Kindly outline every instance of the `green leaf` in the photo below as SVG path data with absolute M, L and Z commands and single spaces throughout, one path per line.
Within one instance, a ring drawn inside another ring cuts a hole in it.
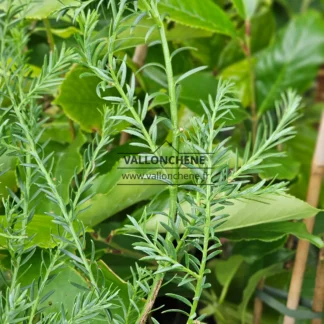
M 221 73 L 221 78 L 228 79 L 234 82 L 234 86 L 237 92 L 239 98 L 243 106 L 246 107 L 250 105 L 252 96 L 251 91 L 251 82 L 250 84 L 251 76 L 249 70 L 249 64 L 247 60 L 243 60 L 233 64 L 224 69 Z
M 48 123 L 47 123 L 43 125 L 44 131 L 41 138 L 41 142 L 43 143 L 49 140 L 57 142 L 64 144 L 73 142 L 73 134 L 71 130 L 71 126 L 69 122 L 63 122 L 56 121 Z
M 279 180 L 293 180 L 298 174 L 300 170 L 301 163 L 290 156 L 286 156 L 284 157 L 278 157 L 268 158 L 264 160 L 263 164 L 268 165 L 274 165 L 268 168 L 264 168 L 260 174 L 260 177 L 264 179 L 271 179 L 275 178 Z
M 16 173 L 15 169 L 16 169 L 17 158 L 12 156 L 8 156 L 7 154 L 3 154 L 0 158 L 0 173 L 4 172 L 0 177 L 0 199 L 5 198 L 8 196 L 8 192 L 7 188 L 9 188 L 15 192 L 18 188 L 17 184 Z
M 239 15 L 244 19 L 246 16 L 245 5 L 243 1 L 244 0 L 233 0 L 233 4 L 235 7 Z
M 179 98 L 180 103 L 181 103 L 194 112 L 199 115 L 205 114 L 201 104 L 200 100 L 203 100 L 208 106 L 208 97 L 210 94 L 213 98 L 215 96 L 217 87 L 218 81 L 211 73 L 206 72 L 202 72 L 191 76 L 181 82 L 181 90 Z M 239 108 L 232 110 L 234 118 L 228 115 L 226 119 L 222 118 L 219 123 L 225 122 L 226 125 L 232 125 L 240 122 L 246 119 L 250 115 L 243 109 Z
M 324 62 L 324 23 L 320 15 L 314 12 L 308 12 L 306 14 L 293 18 L 285 29 L 281 31 L 274 44 L 262 52 L 257 57 L 257 62 L 255 67 L 256 83 L 257 104 L 261 113 L 273 107 L 275 101 L 279 99 L 281 93 L 289 88 L 293 88 L 300 92 L 305 91 L 316 76 L 318 66 Z
M 307 231 L 306 225 L 302 222 L 291 222 L 281 222 L 266 224 L 262 224 L 254 226 L 242 228 L 237 230 L 226 232 L 224 234 L 225 237 L 229 239 L 234 241 L 249 240 L 258 240 L 266 242 L 270 242 L 278 239 L 282 237 L 290 234 L 295 236 L 301 239 L 307 240 L 316 246 L 320 248 L 324 246 L 322 239 L 318 236 L 311 234 Z M 318 218 L 323 218 L 323 216 Z
M 55 275 L 55 278 L 50 281 L 46 286 L 41 296 L 41 299 L 52 292 L 49 298 L 40 305 L 40 308 L 44 308 L 42 313 L 47 314 L 54 312 L 60 312 L 62 302 L 64 302 L 64 308 L 67 310 L 68 318 L 74 305 L 74 300 L 77 295 L 84 292 L 83 288 L 90 288 L 89 284 L 83 276 L 75 269 L 67 264 L 50 274 L 51 276 Z M 108 266 L 99 260 L 98 265 L 104 278 L 103 286 L 112 290 L 120 290 L 120 294 L 119 297 L 126 302 L 125 295 L 127 296 L 127 284 L 111 271 Z M 39 250 L 37 251 L 26 267 L 27 269 L 21 269 L 23 276 L 20 278 L 22 286 L 29 286 L 34 280 L 36 283 L 40 275 L 40 269 L 45 269 L 40 267 L 42 260 Z M 98 324 L 103 322 L 99 317 L 89 320 L 89 324 Z M 114 313 L 121 313 L 118 315 L 122 315 L 122 308 L 110 310 Z M 45 262 L 49 263 L 49 258 L 45 251 L 44 256 Z M 35 285 L 35 293 L 37 293 L 37 285 Z M 118 304 L 118 300 L 114 301 Z
M 217 228 L 217 232 L 266 223 L 269 223 L 287 220 L 297 220 L 311 217 L 317 214 L 318 210 L 301 200 L 289 195 L 262 195 L 257 198 L 263 201 L 263 202 L 245 200 L 246 201 L 234 201 L 234 205 L 230 206 L 226 206 L 222 212 L 231 215 L 227 218 L 226 222 Z
M 79 32 L 81 31 L 73 26 L 68 26 L 70 27 L 62 28 L 51 28 L 51 30 L 52 34 L 61 38 L 65 39 L 69 38 L 74 35 L 81 33 Z M 33 31 L 35 32 L 40 31 L 46 31 L 46 29 L 44 28 L 37 28 Z
M 112 270 L 104 261 L 100 260 L 98 262 L 98 267 L 101 271 L 105 280 L 106 286 L 108 289 L 112 284 L 114 288 L 118 288 L 119 290 L 119 296 L 125 304 L 126 305 L 130 304 L 129 303 L 128 291 L 128 287 L 127 283 L 123 280 L 116 274 L 112 271 Z
M 69 190 L 72 179 L 75 173 L 79 173 L 82 168 L 82 156 L 80 152 L 81 147 L 86 143 L 86 137 L 80 131 L 74 140 L 66 149 L 61 151 L 56 161 L 55 166 L 53 173 L 55 180 L 58 184 L 57 188 L 60 195 L 66 203 L 69 201 Z
M 60 87 L 59 94 L 55 100 L 54 103 L 61 106 L 68 117 L 80 125 L 81 128 L 87 132 L 91 132 L 100 130 L 102 125 L 102 117 L 101 113 L 103 106 L 108 102 L 98 97 L 96 92 L 96 88 L 101 79 L 94 76 L 80 78 L 81 74 L 89 71 L 82 67 L 74 67 L 67 75 Z M 107 91 L 103 93 L 103 96 L 111 95 L 115 95 L 115 90 L 109 90 L 109 94 Z
M 270 43 L 272 41 L 276 25 L 273 13 L 271 9 L 262 8 L 264 9 L 259 12 L 250 19 L 251 45 L 251 52 L 253 55 L 263 49 L 267 47 Z M 232 65 L 237 65 L 239 67 L 240 61 L 244 61 L 246 59 L 246 55 L 243 50 L 242 46 L 242 42 L 245 37 L 245 26 L 242 26 L 238 31 L 239 37 L 231 39 L 223 48 L 217 50 L 221 53 L 219 53 L 219 59 L 216 61 L 217 63 L 216 69 L 221 70 Z M 243 67 L 247 72 L 249 71 L 247 63 L 242 62 L 242 66 L 239 69 L 238 74 L 242 74 Z M 236 74 L 234 66 L 231 70 L 234 75 Z M 255 62 L 254 56 L 252 57 L 254 64 Z M 248 79 L 248 83 L 250 86 L 250 82 Z M 214 53 L 210 54 L 214 56 Z
M 254 14 L 257 8 L 259 1 L 260 0 L 233 0 L 233 3 L 237 10 L 240 16 L 244 19 L 250 19 Z
M 84 134 L 79 130 L 75 139 L 67 146 L 60 146 L 57 148 L 53 145 L 54 157 L 54 162 L 52 174 L 53 174 L 53 179 L 57 186 L 57 189 L 60 195 L 63 199 L 65 203 L 68 203 L 70 196 L 70 186 L 75 172 L 79 173 L 81 170 L 83 165 L 82 160 L 82 156 L 80 152 L 81 147 L 86 143 L 86 138 Z M 38 213 L 53 212 L 60 213 L 59 207 L 53 202 L 46 197 L 44 193 L 40 193 L 36 205 L 36 212 Z
M 36 236 L 33 239 L 26 247 L 27 248 L 33 245 L 37 245 L 38 247 L 45 248 L 53 248 L 57 245 L 52 238 L 51 234 L 58 234 L 57 227 L 52 221 L 52 217 L 44 215 L 34 215 L 33 219 L 27 226 L 27 236 L 30 237 L 34 235 Z M 3 229 L 7 226 L 6 216 L 0 216 L 0 234 L 3 233 Z M 0 247 L 6 247 L 7 243 L 5 238 L 0 235 Z
M 122 24 L 122 31 L 118 35 L 115 47 L 117 51 L 119 51 L 138 46 L 145 43 L 149 44 L 160 39 L 159 31 L 156 27 L 146 39 L 147 32 L 154 26 L 154 20 L 144 17 L 131 33 L 130 32 L 129 26 L 132 26 L 136 17 L 130 17 L 125 20 Z M 200 29 L 192 28 L 191 27 L 179 24 L 166 29 L 166 36 L 169 41 L 182 42 L 189 39 L 199 39 L 209 37 L 213 34 L 209 31 Z M 96 39 L 100 38 L 104 38 L 108 36 L 109 25 L 98 32 L 95 37 Z
M 121 178 L 121 169 L 118 170 L 119 162 L 109 173 L 98 178 L 93 185 L 91 189 L 96 195 L 80 207 L 83 208 L 90 207 L 79 215 L 79 217 L 86 225 L 93 226 L 110 217 L 120 211 L 140 201 L 149 199 L 152 196 L 164 190 L 167 185 L 147 185 L 148 180 L 130 180 L 132 179 L 125 180 Z M 128 170 L 124 173 L 131 174 L 136 174 L 139 170 Z M 150 180 L 149 183 L 161 184 L 161 182 L 156 180 Z M 142 173 L 147 173 L 147 170 L 142 170 Z
M 226 260 L 213 260 L 209 266 L 210 268 L 214 268 L 216 277 L 219 284 L 223 286 L 227 286 L 231 281 L 240 266 L 243 261 L 243 258 L 239 255 L 232 255 L 231 257 Z
M 55 11 L 63 8 L 68 5 L 79 5 L 79 2 L 76 0 L 34 0 L 30 1 L 24 0 L 19 3 L 24 4 L 28 4 L 27 10 L 25 15 L 24 13 L 24 17 L 28 19 L 35 19 L 40 20 L 44 19 L 48 17 Z M 8 0 L 1 2 L 0 9 L 7 10 L 8 6 Z
M 234 200 L 232 205 L 225 206 L 225 207 L 221 212 L 221 214 L 229 214 L 225 222 L 216 228 L 216 232 L 221 232 L 257 225 L 282 221 L 293 220 L 298 220 L 311 217 L 317 214 L 319 210 L 313 207 L 301 200 L 289 195 L 260 195 L 257 197 L 258 201 L 252 200 Z M 147 206 L 147 212 L 158 210 L 168 211 L 168 200 L 164 199 L 155 204 L 151 204 Z M 147 222 L 147 227 L 153 231 L 157 222 L 166 222 L 165 216 L 161 215 L 155 215 Z M 182 203 L 182 207 L 184 211 L 190 213 L 191 208 L 188 203 Z M 161 225 L 159 230 L 163 231 Z
M 324 212 L 322 211 L 316 215 L 314 229 L 313 228 L 313 233 L 314 235 L 318 235 L 323 237 L 324 235 Z
M 233 254 L 237 254 L 243 257 L 246 262 L 251 263 L 261 259 L 266 255 L 270 254 L 280 249 L 285 244 L 286 240 L 286 236 L 285 236 L 278 239 L 267 242 L 259 241 L 255 240 L 249 241 L 241 241 L 235 244 L 233 250 Z
M 283 270 L 281 264 L 275 264 L 268 267 L 260 270 L 255 273 L 251 276 L 245 289 L 244 290 L 243 295 L 243 299 L 241 303 L 239 308 L 241 315 L 241 319 L 243 324 L 245 323 L 245 316 L 247 308 L 249 301 L 253 295 L 258 284 L 261 279 L 264 278 L 269 277 L 281 272 L 283 272 L 286 270 Z
M 179 23 L 192 27 L 199 28 L 214 32 L 225 34 L 231 36 L 235 35 L 235 29 L 229 18 L 224 11 L 210 0 L 205 0 L 202 2 L 198 0 L 191 0 L 190 2 L 185 0 L 161 0 L 158 5 L 160 13 L 167 13 L 170 17 L 170 19 Z

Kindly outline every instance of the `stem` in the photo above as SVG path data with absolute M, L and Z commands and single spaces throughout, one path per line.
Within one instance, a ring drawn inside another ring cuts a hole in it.
M 54 255 L 51 259 L 51 261 L 49 265 L 46 269 L 46 271 L 43 275 L 41 283 L 37 291 L 37 294 L 32 307 L 29 315 L 29 319 L 28 324 L 33 324 L 35 315 L 36 315 L 40 300 L 40 299 L 45 288 L 49 277 L 53 270 L 56 265 L 58 259 L 60 255 L 60 248 L 64 248 L 64 244 L 65 243 L 61 242 L 62 246 L 58 247 Z
M 26 232 L 27 222 L 29 214 L 29 196 L 31 184 L 31 172 L 30 168 L 26 167 L 25 170 L 26 174 L 25 185 L 25 189 L 22 193 L 23 195 L 24 203 L 23 212 L 24 214 L 21 226 L 22 230 L 21 236 L 26 237 Z M 17 258 L 17 262 L 15 266 L 14 271 L 12 278 L 11 287 L 15 287 L 21 261 L 21 256 L 20 254 Z M 26 162 L 27 164 L 31 163 L 31 159 L 29 153 L 26 157 Z M 21 244 L 24 244 L 24 238 Z
M 53 51 L 55 46 L 55 41 L 51 30 L 51 26 L 49 21 L 46 17 L 43 21 L 45 27 L 48 43 L 51 51 Z
M 190 312 L 188 322 L 186 323 L 191 324 L 195 323 L 194 319 L 196 316 L 196 312 L 201 294 L 203 289 L 202 287 L 204 283 L 205 279 L 205 270 L 207 261 L 209 240 L 210 240 L 211 216 L 211 204 L 212 186 L 211 188 L 213 170 L 212 166 L 213 166 L 211 154 L 213 151 L 213 136 L 216 114 L 218 109 L 214 109 L 211 120 L 212 121 L 209 125 L 209 137 L 208 139 L 209 143 L 207 153 L 207 157 L 208 161 L 207 166 L 207 177 L 206 182 L 207 186 L 206 191 L 206 211 L 204 231 L 204 236 L 203 247 L 202 258 L 198 275 L 198 279 L 196 284 L 194 297 Z
M 27 222 L 29 215 L 29 198 L 31 183 L 31 172 L 30 168 L 26 167 L 24 169 L 26 173 L 25 183 L 24 190 L 22 190 L 22 196 L 24 201 L 23 208 L 23 217 L 21 223 L 21 231 L 19 236 L 15 237 L 11 236 L 12 239 L 19 239 L 20 241 L 21 250 L 17 253 L 17 251 L 14 251 L 14 254 L 12 257 L 13 270 L 10 285 L 9 292 L 13 297 L 15 294 L 15 290 L 17 286 L 18 282 L 18 277 L 22 259 L 22 253 L 25 246 L 25 239 L 28 237 L 26 231 L 27 226 Z M 11 311 L 7 302 L 6 306 L 6 310 L 5 314 L 4 323 L 9 323 L 8 314 Z M 26 157 L 26 163 L 31 163 L 31 159 L 29 153 Z M 15 254 L 17 254 L 15 259 Z M 7 245 L 10 246 L 10 244 Z
M 163 281 L 164 277 L 164 273 L 160 273 L 155 276 L 149 295 L 147 297 L 146 301 L 138 318 L 140 324 L 145 324 L 150 313 L 153 307 L 159 291 Z
M 159 29 L 165 63 L 168 86 L 168 90 L 170 102 L 170 110 L 172 126 L 172 145 L 175 150 L 175 157 L 177 157 L 179 148 L 178 127 L 178 116 L 176 94 L 176 85 L 174 79 L 170 52 L 167 39 L 163 22 L 156 6 L 152 7 L 148 4 L 147 0 L 143 0 L 143 3 L 147 10 L 152 16 Z M 153 282 L 150 292 L 143 308 L 138 318 L 140 319 L 140 324 L 145 323 L 150 312 L 153 306 L 164 278 L 165 273 L 161 273 L 156 276 Z M 177 210 L 178 180 L 179 167 L 172 169 L 173 186 L 170 186 L 169 190 L 170 194 L 169 207 L 169 220 L 173 220 L 176 216 Z M 171 240 L 173 235 L 167 232 L 166 240 Z M 158 269 L 163 267 L 161 264 Z
M 73 223 L 62 198 L 59 194 L 57 190 L 56 186 L 52 179 L 52 178 L 46 169 L 40 157 L 36 147 L 33 139 L 29 132 L 23 116 L 20 109 L 23 104 L 22 102 L 19 106 L 14 105 L 14 110 L 19 122 L 23 127 L 25 138 L 27 139 L 30 151 L 35 161 L 39 168 L 40 172 L 43 176 L 47 184 L 51 190 L 57 201 L 63 217 L 65 220 L 68 226 L 78 252 L 82 261 L 83 265 L 87 272 L 88 277 L 91 284 L 97 297 L 100 298 L 100 291 L 92 271 L 91 266 L 87 259 L 85 255 L 78 236 L 74 228 Z M 70 213 L 74 212 L 72 210 Z M 108 316 L 108 313 L 105 314 Z

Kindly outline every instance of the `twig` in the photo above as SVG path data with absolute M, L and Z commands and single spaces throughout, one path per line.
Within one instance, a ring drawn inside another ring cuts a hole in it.
M 321 118 L 321 120 L 315 152 L 313 160 L 310 179 L 307 196 L 307 202 L 315 208 L 318 204 L 324 168 L 324 112 Z M 299 240 L 296 255 L 291 282 L 290 285 L 287 303 L 287 307 L 291 309 L 297 309 L 299 302 L 307 259 L 310 243 L 305 240 Z M 315 217 L 314 217 L 303 220 L 306 225 L 308 232 L 312 233 L 315 219 Z M 285 316 L 283 324 L 295 324 L 295 319 L 287 316 Z
M 146 303 L 144 308 L 142 312 L 142 315 L 140 320 L 140 324 L 145 324 L 150 313 L 153 307 L 159 291 L 163 281 L 163 277 L 161 278 L 158 277 L 160 276 L 156 276 L 155 279 L 154 289 L 152 290 L 147 298 L 148 302 Z
M 178 109 L 176 91 L 176 87 L 172 68 L 170 51 L 167 40 L 165 28 L 163 24 L 163 18 L 161 18 L 156 6 L 151 7 L 147 0 L 142 2 L 146 9 L 152 16 L 159 30 L 165 64 L 165 68 L 167 77 L 169 99 L 172 127 L 172 145 L 175 150 L 175 158 L 177 158 L 179 149 L 178 122 Z M 172 168 L 172 179 L 174 179 L 174 185 L 169 187 L 170 197 L 169 218 L 174 220 L 177 212 L 178 184 L 178 180 L 179 168 Z M 163 281 L 165 273 L 160 273 L 154 281 L 149 296 L 153 295 L 156 297 Z M 151 300 L 147 299 L 144 308 L 145 311 L 153 308 L 155 299 Z M 166 240 L 170 240 L 172 236 L 170 233 L 167 233 Z M 142 311 L 139 316 L 142 320 L 144 312 Z M 139 323 L 145 323 L 144 321 Z M 160 264 L 159 268 L 161 268 Z

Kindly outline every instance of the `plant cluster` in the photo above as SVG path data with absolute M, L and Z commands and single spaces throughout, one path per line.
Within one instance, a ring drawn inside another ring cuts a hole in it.
M 182 122 L 183 94 L 188 84 L 198 85 L 197 76 L 204 76 L 208 67 L 196 64 L 200 54 L 186 41 L 175 46 L 172 41 L 173 0 L 69 1 L 55 5 L 51 17 L 68 25 L 63 32 L 73 34 L 73 43 L 55 43 L 55 35 L 63 31 L 53 27 L 47 17 L 43 18 L 45 30 L 29 20 L 41 9 L 31 1 L 6 0 L 2 3 L 0 21 L 0 98 L 1 108 L 0 145 L 2 169 L 0 181 L 13 172 L 17 186 L 6 185 L 2 198 L 0 269 L 0 323 L 147 323 L 163 323 L 163 317 L 174 312 L 181 323 L 203 323 L 211 315 L 220 323 L 235 323 L 240 319 L 245 322 L 248 302 L 257 283 L 265 277 L 283 272 L 282 264 L 292 257 L 291 251 L 282 248 L 289 233 L 321 246 L 322 240 L 308 233 L 301 223 L 292 223 L 287 221 L 311 216 L 316 210 L 305 203 L 287 194 L 289 178 L 271 172 L 286 155 L 284 150 L 286 143 L 295 137 L 301 106 L 300 89 L 272 88 L 261 103 L 257 102 L 252 37 L 249 29 L 254 10 L 242 1 L 234 1 L 229 11 L 234 9 L 245 25 L 245 35 L 232 37 L 242 47 L 249 72 L 249 97 L 247 105 L 235 78 L 228 78 L 225 73 L 216 80 L 212 75 L 211 93 L 198 97 L 198 113 L 191 115 L 186 123 Z M 240 34 L 222 9 L 211 1 L 207 5 L 217 10 L 216 15 L 224 23 L 210 22 L 210 26 L 203 26 L 209 18 L 201 19 L 202 11 L 195 0 L 191 9 L 184 4 L 181 12 L 175 21 L 187 25 L 190 10 L 197 11 L 192 26 L 207 30 L 214 29 L 226 35 Z M 238 311 L 227 298 L 231 282 L 243 262 L 256 267 Z M 50 49 L 37 69 L 31 61 L 30 45 L 36 29 L 46 33 Z M 131 61 L 129 49 L 138 44 L 138 39 L 149 46 L 148 51 L 159 51 L 160 57 L 139 67 Z M 135 168 L 127 172 L 119 154 L 158 161 L 153 168 Z M 132 262 L 123 267 L 128 274 L 119 273 L 105 258 L 110 255 L 116 258 L 131 257 Z M 143 182 L 132 189 L 133 183 L 119 184 L 123 172 L 144 174 Z M 182 58 L 191 55 L 195 66 L 179 73 L 177 65 Z M 161 149 L 165 140 L 169 141 L 176 164 L 163 163 L 167 150 Z M 175 301 L 176 307 L 158 306 L 157 298 L 162 295 Z M 181 180 L 180 174 L 195 174 L 192 182 Z M 238 124 L 247 114 L 246 131 Z M 183 151 L 193 157 L 190 161 L 180 158 Z M 97 229 L 98 224 L 113 214 L 115 222 L 105 221 Z M 74 100 L 73 93 L 81 96 L 80 107 Z M 52 103 L 65 107 L 64 113 L 55 109 Z M 256 257 L 251 242 L 259 246 L 260 250 Z M 230 257 L 231 240 L 238 241 Z M 241 141 L 237 141 L 237 132 L 244 132 Z M 266 62 L 270 52 L 257 60 Z M 259 77 L 268 68 L 264 62 Z M 266 81 L 258 91 L 267 91 Z M 92 100 L 96 108 L 89 112 Z M 142 37 L 133 36 L 139 29 Z M 85 115 L 81 111 L 84 104 L 87 108 Z M 215 272 L 219 284 L 211 277 Z M 110 235 L 105 237 L 105 225 Z M 125 144 L 121 138 L 131 139 Z M 244 108 L 250 106 L 250 115 Z M 264 259 L 267 254 L 274 259 Z M 148 204 L 139 203 L 150 199 Z

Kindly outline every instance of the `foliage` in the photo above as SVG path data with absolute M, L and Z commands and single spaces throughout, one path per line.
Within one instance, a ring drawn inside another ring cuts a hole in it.
M 323 239 L 310 233 L 299 220 L 314 216 L 319 210 L 304 202 L 311 156 L 316 137 L 315 126 L 322 108 L 314 103 L 313 84 L 318 68 L 324 61 L 324 29 L 321 5 L 313 0 L 315 10 L 303 4 L 299 13 L 285 1 L 142 0 L 138 1 L 21 1 L 7 0 L 0 3 L 0 136 L 0 212 L 0 323 L 7 323 L 155 323 L 200 323 L 214 319 L 215 323 L 252 323 L 251 300 L 261 279 L 271 287 L 261 293 L 286 289 L 290 273 L 284 266 L 294 258 L 294 252 L 287 243 L 292 236 L 312 242 L 314 250 L 323 247 Z M 285 309 L 276 306 L 276 312 L 268 307 L 264 313 L 264 323 L 276 323 Z M 132 57 L 142 50 L 147 51 L 144 65 L 140 67 Z M 319 217 L 316 233 L 323 234 Z

